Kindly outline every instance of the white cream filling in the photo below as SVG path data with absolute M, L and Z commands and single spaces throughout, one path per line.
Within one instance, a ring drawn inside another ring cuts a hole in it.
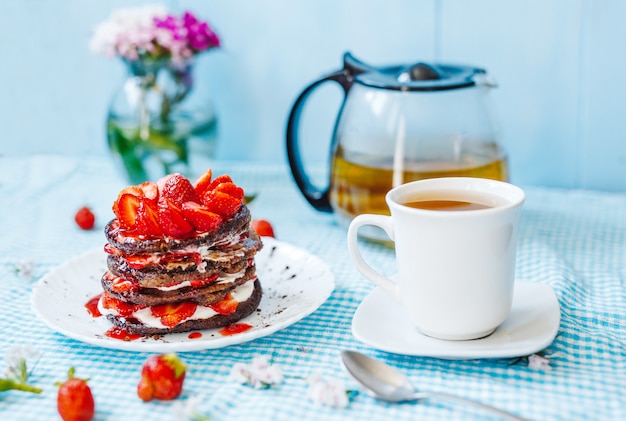
M 154 253 L 147 256 L 142 256 L 145 260 L 145 266 L 160 264 L 161 257 L 170 254 L 174 255 L 179 254 L 198 253 L 203 261 L 198 267 L 197 270 L 202 273 L 206 270 L 207 261 L 214 261 L 219 262 L 230 261 L 234 257 L 242 258 L 246 255 L 242 247 L 225 250 L 217 249 L 219 250 L 211 249 L 216 245 L 207 245 L 201 246 L 191 245 L 183 249 L 174 252 L 162 253 Z M 239 243 L 240 233 L 226 238 L 223 243 L 220 243 L 220 247 L 224 246 L 229 247 Z M 168 269 L 173 269 L 177 267 L 184 268 L 193 263 L 174 262 L 165 264 Z
M 219 277 L 214 281 L 219 284 L 224 284 L 233 283 L 236 279 L 240 278 L 245 275 L 246 269 L 245 269 L 233 274 L 226 274 Z M 164 287 L 160 287 L 152 288 L 161 291 L 172 291 L 191 286 L 191 281 L 186 281 L 170 286 Z
M 150 307 L 147 307 L 132 313 L 131 318 L 135 318 L 145 325 L 152 328 L 169 329 L 170 327 L 163 325 L 158 317 L 152 315 Z M 232 291 L 230 293 L 233 299 L 240 303 L 249 299 L 254 290 L 254 279 L 253 279 L 237 287 Z M 188 320 L 205 319 L 218 315 L 212 308 L 204 306 L 198 305 L 194 313 L 188 318 L 180 322 L 182 323 Z M 114 309 L 108 309 L 103 307 L 103 299 L 101 298 L 98 304 L 98 308 L 101 314 L 105 316 L 111 314 L 115 316 L 120 316 Z

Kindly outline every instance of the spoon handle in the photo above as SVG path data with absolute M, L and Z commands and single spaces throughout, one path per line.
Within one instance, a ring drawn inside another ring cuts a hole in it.
M 415 394 L 415 398 L 419 399 L 426 398 L 440 398 L 454 401 L 472 405 L 474 406 L 490 412 L 493 414 L 498 415 L 504 419 L 515 421 L 528 421 L 527 419 L 520 417 L 503 410 L 472 400 L 444 393 L 432 392 L 419 392 Z

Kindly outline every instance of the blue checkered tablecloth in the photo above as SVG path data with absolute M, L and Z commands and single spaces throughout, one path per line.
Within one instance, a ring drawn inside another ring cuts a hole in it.
M 12 391 L 0 392 L 0 420 L 56 420 L 56 381 L 63 379 L 69 367 L 74 366 L 79 376 L 88 377 L 96 402 L 96 420 L 175 420 L 180 403 L 190 399 L 198 400 L 197 411 L 216 420 L 310 420 L 411 419 L 458 420 L 491 418 L 466 406 L 443 401 L 396 404 L 381 403 L 362 391 L 351 395 L 349 406 L 341 410 L 319 405 L 307 398 L 307 378 L 316 372 L 328 378 L 341 378 L 349 389 L 360 390 L 341 367 L 339 351 L 352 348 L 381 359 L 402 370 L 423 390 L 444 391 L 491 404 L 533 420 L 626 420 L 626 194 L 525 187 L 527 198 L 523 212 L 517 271 L 517 278 L 550 285 L 556 292 L 561 309 L 561 323 L 557 337 L 545 352 L 552 356 L 549 370 L 530 369 L 526 359 L 474 360 L 447 360 L 389 354 L 369 347 L 352 338 L 351 319 L 361 300 L 374 288 L 349 263 L 344 228 L 337 225 L 331 215 L 316 212 L 301 198 L 285 166 L 216 162 L 215 172 L 228 172 L 239 185 L 259 196 L 250 206 L 254 217 L 273 221 L 277 238 L 318 256 L 330 266 L 336 278 L 336 288 L 329 300 L 310 316 L 274 335 L 226 348 L 180 354 L 189 367 L 183 395 L 177 402 L 140 402 L 135 393 L 142 363 L 150 354 L 111 350 L 87 345 L 52 331 L 34 315 L 30 307 L 31 288 L 47 271 L 86 250 L 103 246 L 102 223 L 112 216 L 110 205 L 125 183 L 106 159 L 35 156 L 15 159 L 0 158 L 0 355 L 16 345 L 32 345 L 43 353 L 29 381 L 45 390 L 39 395 Z M 269 355 L 287 376 L 282 384 L 261 391 L 235 382 L 228 375 L 235 362 L 249 363 L 256 355 Z M 382 245 L 368 243 L 361 246 L 369 262 L 389 274 L 394 272 L 393 250 Z M 100 218 L 98 230 L 82 232 L 73 224 L 74 211 L 88 203 Z M 31 261 L 34 265 L 31 277 L 18 275 L 14 267 Z M 4 374 L 6 363 L 0 360 L 0 374 Z

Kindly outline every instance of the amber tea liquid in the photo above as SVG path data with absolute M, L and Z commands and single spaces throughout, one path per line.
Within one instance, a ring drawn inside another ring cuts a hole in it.
M 392 188 L 404 183 L 422 179 L 444 177 L 472 177 L 492 179 L 502 181 L 508 181 L 508 169 L 505 156 L 487 162 L 479 163 L 469 158 L 461 162 L 450 163 L 446 162 L 427 162 L 407 164 L 401 173 L 394 172 L 391 163 L 372 162 L 365 164 L 362 159 L 358 164 L 355 160 L 347 160 L 340 148 L 336 153 L 332 164 L 330 196 L 331 204 L 338 218 L 342 223 L 346 223 L 359 214 L 368 213 L 390 215 L 389 211 L 385 201 L 385 195 Z

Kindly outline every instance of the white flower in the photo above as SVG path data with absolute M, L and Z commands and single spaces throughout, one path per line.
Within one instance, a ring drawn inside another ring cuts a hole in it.
M 533 354 L 528 357 L 528 368 L 535 370 L 544 370 L 546 371 L 551 370 L 550 363 L 550 358 L 547 356 L 542 356 L 537 354 Z
M 270 364 L 268 356 L 258 356 L 253 359 L 251 364 L 236 363 L 231 369 L 230 376 L 239 383 L 248 385 L 258 389 L 280 384 L 283 379 L 282 371 L 279 366 Z
M 178 421 L 209 421 L 212 419 L 209 417 L 201 414 L 197 412 L 196 408 L 203 398 L 203 395 L 196 395 L 184 400 L 178 400 L 173 404 L 172 408 L 174 412 L 175 418 Z
M 34 277 L 35 262 L 31 261 L 22 261 L 14 263 L 14 270 L 17 275 L 24 279 L 30 280 Z
M 348 394 L 344 382 L 339 379 L 332 378 L 328 380 L 323 379 L 319 373 L 314 373 L 309 379 L 310 385 L 308 391 L 308 397 L 314 402 L 319 405 L 323 405 L 335 408 L 344 408 L 348 406 L 349 402 Z
M 112 12 L 108 20 L 102 22 L 95 27 L 94 32 L 89 44 L 91 50 L 97 53 L 112 57 L 117 53 L 124 57 L 132 60 L 137 58 L 136 55 L 137 48 L 142 49 L 148 49 L 152 47 L 153 32 L 152 30 L 154 18 L 167 16 L 167 9 L 162 5 L 144 5 L 146 6 L 132 7 L 119 9 Z
M 11 347 L 6 353 L 4 359 L 7 365 L 7 375 L 11 378 L 24 383 L 26 382 L 30 373 L 27 369 L 27 361 L 34 361 L 35 365 L 41 356 L 41 352 L 31 345 L 17 345 Z

